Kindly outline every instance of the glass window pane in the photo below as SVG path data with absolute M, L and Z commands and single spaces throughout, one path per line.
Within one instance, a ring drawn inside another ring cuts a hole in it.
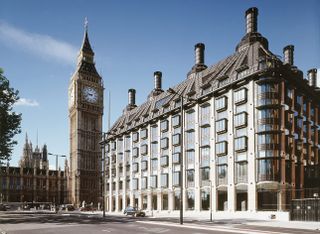
M 195 171 L 193 170 L 187 170 L 187 187 L 194 187 L 194 179 L 195 181 L 194 175 Z
M 187 209 L 190 210 L 194 210 L 195 195 L 194 190 L 188 190 L 187 193 Z
M 195 152 L 193 151 L 187 151 L 186 154 L 187 168 L 191 168 L 190 169 L 194 168 L 195 162 Z
M 203 127 L 205 128 L 200 128 L 200 134 L 201 138 L 200 141 L 201 146 L 210 145 L 210 127 Z
M 180 115 L 176 115 L 172 117 L 172 127 L 176 127 L 180 126 Z
M 222 119 L 217 121 L 216 122 L 216 132 L 218 133 L 222 133 L 227 131 L 227 119 Z
M 189 110 L 191 111 L 186 112 L 186 120 L 185 127 L 186 125 L 186 130 L 190 130 L 195 128 L 195 111 L 193 110 Z
M 164 120 L 162 121 L 161 121 L 160 125 L 160 129 L 163 133 L 164 132 L 168 130 L 168 120 Z
M 223 97 L 217 98 L 215 101 L 216 112 L 217 111 L 221 111 L 226 109 L 227 107 L 227 99 L 224 95 Z
M 209 104 L 205 104 L 201 106 L 200 107 L 200 125 L 205 125 L 210 124 L 210 106 Z
M 200 163 L 201 167 L 205 167 L 210 165 L 210 148 L 208 147 L 204 148 L 201 148 L 200 151 L 200 161 L 201 159 Z
M 243 88 L 234 92 L 234 103 L 237 104 L 243 103 L 247 101 L 247 89 L 245 88 Z

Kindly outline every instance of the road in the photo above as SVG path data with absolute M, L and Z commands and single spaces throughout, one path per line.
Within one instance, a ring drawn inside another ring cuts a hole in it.
M 77 233 L 75 234 L 90 233 L 96 233 L 124 234 L 135 233 L 150 234 L 154 233 L 197 234 L 206 234 L 210 233 L 221 234 L 232 233 L 255 234 L 259 233 L 278 234 L 285 234 L 289 233 L 298 234 L 320 233 L 319 231 L 304 230 L 246 225 L 238 221 L 231 220 L 210 222 L 190 220 L 185 222 L 183 226 L 178 223 L 178 219 L 163 219 L 139 218 L 112 216 L 107 216 L 105 219 L 98 215 L 90 214 L 73 213 L 51 214 L 9 214 L 4 212 L 0 214 L 0 233 L 16 234 L 21 233 L 26 234 Z

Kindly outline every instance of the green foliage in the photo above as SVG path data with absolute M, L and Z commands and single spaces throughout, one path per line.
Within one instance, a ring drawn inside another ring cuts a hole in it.
M 21 133 L 20 123 L 21 125 L 21 115 L 13 111 L 13 105 L 19 100 L 18 91 L 10 87 L 9 80 L 3 75 L 3 71 L 0 67 L 0 164 L 5 161 L 10 160 L 11 155 L 14 145 L 18 143 L 12 138 L 17 134 Z

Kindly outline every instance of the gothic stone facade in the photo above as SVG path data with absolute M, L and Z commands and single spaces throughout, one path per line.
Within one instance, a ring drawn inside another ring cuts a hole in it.
M 69 201 L 77 206 L 84 202 L 97 204 L 101 199 L 100 179 L 101 177 L 101 151 L 99 143 L 101 139 L 103 107 L 103 83 L 102 79 L 96 70 L 94 62 L 94 53 L 91 48 L 88 37 L 87 29 L 86 28 L 82 46 L 80 50 L 76 72 L 71 78 L 69 86 L 69 110 L 70 132 L 70 175 L 68 183 Z
M 1 191 L 0 198 L 1 202 L 50 202 L 56 204 L 62 204 L 66 202 L 66 187 L 67 181 L 65 172 L 60 170 L 49 170 L 49 163 L 48 159 L 47 146 L 44 145 L 41 152 L 37 145 L 33 151 L 32 143 L 28 141 L 27 136 L 23 150 L 23 154 L 20 161 L 20 167 L 10 167 L 9 165 L 5 167 L 1 167 Z

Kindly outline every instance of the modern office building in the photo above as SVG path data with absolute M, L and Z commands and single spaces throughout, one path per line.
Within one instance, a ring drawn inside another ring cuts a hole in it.
M 250 8 L 245 12 L 246 31 L 232 55 L 211 66 L 205 66 L 204 55 L 205 45 L 201 43 L 195 45 L 195 64 L 188 73 L 185 80 L 167 91 L 163 90 L 161 86 L 162 73 L 158 71 L 154 73 L 155 86 L 145 102 L 138 106 L 135 102 L 135 89 L 129 89 L 129 102 L 122 114 L 111 128 L 105 141 L 106 149 L 106 209 L 111 212 L 119 212 L 129 205 L 134 205 L 153 212 L 179 214 L 181 190 L 180 176 L 182 176 L 182 192 L 184 213 L 206 213 L 211 209 L 215 215 L 224 214 L 239 214 L 243 217 L 270 214 L 265 211 L 272 211 L 279 215 L 286 214 L 292 199 L 316 196 L 319 190 L 320 179 L 319 172 L 320 136 L 320 80 L 315 69 L 308 70 L 307 79 L 294 64 L 294 46 L 290 45 L 283 48 L 283 60 L 269 50 L 268 40 L 259 33 L 257 25 L 258 8 Z

